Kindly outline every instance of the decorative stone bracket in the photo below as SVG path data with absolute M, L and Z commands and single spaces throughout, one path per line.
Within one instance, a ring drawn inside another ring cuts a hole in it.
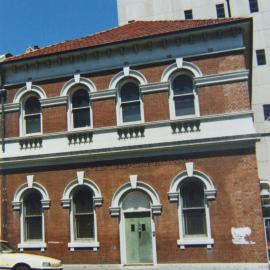
M 125 127 L 117 129 L 118 137 L 119 135 L 119 140 L 124 139 L 128 139 L 144 137 L 145 127 L 143 126 L 138 126 L 136 127 Z
M 171 123 L 171 127 L 174 134 L 177 133 L 182 133 L 195 132 L 199 132 L 200 130 L 200 121 L 198 120 L 191 120 L 189 121 L 183 121 L 175 122 Z
M 93 136 L 93 132 L 79 132 L 81 133 L 76 133 L 68 134 L 67 137 L 70 145 L 73 144 L 82 144 L 91 143 L 92 141 Z
M 25 139 L 21 139 L 19 140 L 20 148 L 23 149 L 34 149 L 41 148 L 42 146 L 42 138 L 23 138 Z

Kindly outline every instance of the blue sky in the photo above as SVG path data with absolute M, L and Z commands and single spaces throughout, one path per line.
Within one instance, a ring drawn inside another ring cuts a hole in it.
M 42 47 L 48 45 L 67 40 L 78 38 L 117 26 L 117 13 L 116 0 L 0 0 L 0 55 L 8 52 L 14 55 L 23 53 L 28 46 L 38 45 Z

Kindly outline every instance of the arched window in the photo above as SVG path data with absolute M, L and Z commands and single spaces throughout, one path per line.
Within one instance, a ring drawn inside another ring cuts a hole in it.
M 139 86 L 137 82 L 136 82 L 132 80 L 130 81 L 124 82 L 120 87 L 119 95 L 120 99 L 120 119 L 122 123 L 137 122 L 142 121 L 142 103 Z
M 39 191 L 38 191 L 34 189 L 29 189 L 26 193 L 23 198 L 23 224 L 24 240 L 25 242 L 30 241 L 34 241 L 39 242 L 43 241 L 43 213 L 41 201 L 42 197 Z
M 73 93 L 71 99 L 71 119 L 72 127 L 75 128 L 80 128 L 89 127 L 91 126 L 90 113 L 90 104 L 89 95 L 86 89 L 79 89 L 74 92 Z
M 32 95 L 28 97 L 27 97 L 24 102 L 23 114 L 24 130 L 24 135 L 28 134 L 41 133 L 41 116 L 42 116 L 41 112 L 41 108 L 39 98 L 37 95 Z
M 87 187 L 79 187 L 74 190 L 72 197 L 73 222 L 73 230 L 74 240 L 91 240 L 95 239 L 95 217 L 93 197 L 93 193 L 91 189 Z
M 171 86 L 172 90 L 174 109 L 174 113 L 175 117 L 178 117 L 190 115 L 195 115 L 195 105 L 194 86 L 193 79 L 190 75 L 184 74 L 179 74 L 172 78 Z
M 183 237 L 194 236 L 207 236 L 206 219 L 205 202 L 204 189 L 203 185 L 200 181 L 192 180 L 188 180 L 183 183 L 180 192 L 182 208 L 181 206 L 183 221 Z

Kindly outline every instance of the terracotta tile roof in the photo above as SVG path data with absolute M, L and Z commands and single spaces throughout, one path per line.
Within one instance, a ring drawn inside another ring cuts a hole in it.
M 37 57 L 66 52 L 83 48 L 88 48 L 92 47 L 120 42 L 147 37 L 149 37 L 174 32 L 187 30 L 221 24 L 239 21 L 243 20 L 245 18 L 226 18 L 222 19 L 191 20 L 160 21 L 135 21 L 127 24 L 85 37 L 78 39 L 66 41 L 35 50 L 19 55 L 7 58 L 4 62 L 9 62 L 24 59 Z

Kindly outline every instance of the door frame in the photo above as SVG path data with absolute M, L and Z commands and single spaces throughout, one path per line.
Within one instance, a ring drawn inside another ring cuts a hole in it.
M 151 222 L 152 236 L 152 259 L 153 263 L 148 265 L 153 265 L 154 267 L 157 263 L 156 241 L 156 234 L 154 218 L 152 212 L 150 208 L 148 211 L 123 211 L 121 206 L 121 213 L 119 225 L 120 239 L 120 247 L 121 261 L 121 265 L 123 266 L 127 266 L 126 247 L 126 242 L 125 223 L 125 213 L 138 213 L 136 214 L 148 212 L 150 215 Z M 139 265 L 137 266 L 144 265 L 139 263 L 135 265 Z

